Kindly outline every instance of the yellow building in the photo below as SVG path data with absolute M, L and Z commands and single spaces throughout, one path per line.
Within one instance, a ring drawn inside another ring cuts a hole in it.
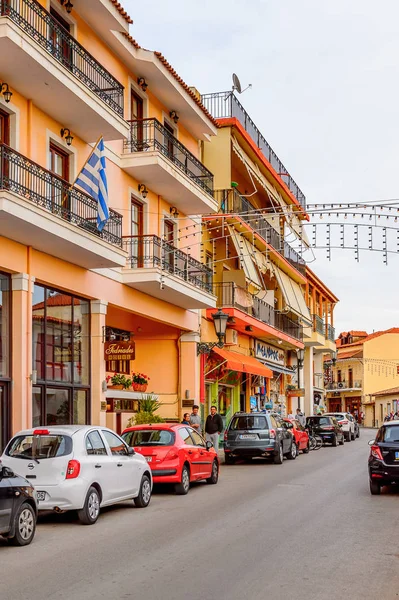
M 399 411 L 399 387 L 392 388 L 377 392 L 373 394 L 366 400 L 365 405 L 366 422 L 369 426 L 376 427 L 380 426 L 383 423 L 386 416 Z
M 372 396 L 377 392 L 391 388 L 399 384 L 399 375 L 397 366 L 399 362 L 399 328 L 392 328 L 387 330 L 368 334 L 364 331 L 351 331 L 341 333 L 337 341 L 337 355 L 335 364 L 329 364 L 325 372 L 328 404 L 328 411 L 338 411 L 345 410 L 358 415 L 363 411 L 365 415 L 365 426 L 371 426 L 381 424 L 381 415 L 374 414 Z

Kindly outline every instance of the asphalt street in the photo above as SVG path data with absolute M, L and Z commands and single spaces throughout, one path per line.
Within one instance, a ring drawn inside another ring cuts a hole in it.
M 194 484 L 187 496 L 176 496 L 169 490 L 156 491 L 147 509 L 136 509 L 129 502 L 103 511 L 97 524 L 89 527 L 80 525 L 73 514 L 41 516 L 33 545 L 25 548 L 13 548 L 0 540 L 1 598 L 5 600 L 55 599 L 60 600 L 128 599 L 165 600 L 224 600 L 261 599 L 330 600 L 334 598 L 391 600 L 399 598 L 399 490 L 384 490 L 381 496 L 372 497 L 369 492 L 367 472 L 368 440 L 373 438 L 374 431 L 361 430 L 361 439 L 336 448 L 326 447 L 278 466 L 264 461 L 222 467 L 218 485 Z

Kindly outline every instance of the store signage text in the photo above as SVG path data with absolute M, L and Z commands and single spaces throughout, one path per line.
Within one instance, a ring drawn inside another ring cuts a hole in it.
M 256 343 L 256 358 L 268 361 L 277 364 L 281 365 L 285 365 L 285 353 L 281 350 L 272 346 L 261 341 L 257 340 Z
M 130 342 L 105 342 L 104 347 L 104 359 L 107 361 L 111 361 L 124 360 L 129 361 L 135 359 L 135 346 L 134 342 L 128 341 Z

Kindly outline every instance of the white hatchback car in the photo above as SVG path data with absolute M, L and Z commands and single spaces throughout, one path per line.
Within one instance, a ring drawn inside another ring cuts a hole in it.
M 332 413 L 324 413 L 328 416 L 334 416 L 340 425 L 342 425 L 342 431 L 344 432 L 345 440 L 350 442 L 351 440 L 355 440 L 356 437 L 355 432 L 355 425 L 354 418 L 351 414 L 344 412 L 336 412 Z
M 54 510 L 58 512 L 77 509 L 80 521 L 84 524 L 94 524 L 98 519 L 100 508 L 128 499 L 133 499 L 136 507 L 147 507 L 150 501 L 152 490 L 152 474 L 144 457 L 128 446 L 116 433 L 105 427 L 91 426 L 65 425 L 61 426 L 40 427 L 19 432 L 9 442 L 1 458 L 1 463 L 29 480 L 36 489 L 39 510 Z

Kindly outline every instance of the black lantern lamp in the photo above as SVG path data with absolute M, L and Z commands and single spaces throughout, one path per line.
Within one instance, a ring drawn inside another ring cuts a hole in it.
M 61 5 L 65 8 L 67 13 L 70 14 L 72 10 L 73 6 L 73 4 L 69 1 L 71 0 L 61 0 Z
M 298 349 L 297 352 L 297 359 L 298 369 L 300 369 L 303 367 L 304 359 L 304 353 L 305 355 L 304 349 Z
M 71 134 L 70 129 L 66 128 L 62 128 L 60 131 L 60 134 L 62 138 L 65 138 L 65 140 L 68 146 L 70 146 L 71 145 L 74 138 L 73 137 Z
M 197 354 L 209 354 L 214 347 L 222 348 L 224 344 L 228 319 L 229 319 L 229 315 L 225 313 L 219 308 L 217 312 L 212 315 L 215 331 L 219 342 L 202 342 L 198 343 L 197 348 Z
M 8 84 L 4 82 L 2 84 L 0 81 L 0 94 L 2 93 L 4 97 L 6 103 L 9 103 L 12 95 L 12 93 L 9 88 L 9 86 Z
M 332 354 L 332 365 L 335 366 L 337 358 L 337 353 L 335 350 Z

